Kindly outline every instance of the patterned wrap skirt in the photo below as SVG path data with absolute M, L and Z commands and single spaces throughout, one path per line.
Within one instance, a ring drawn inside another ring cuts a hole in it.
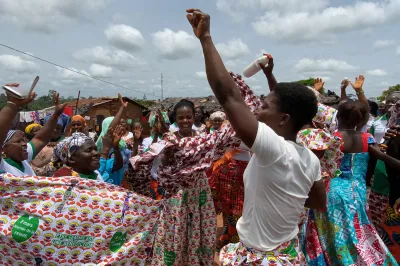
M 300 249 L 298 237 L 282 244 L 275 249 L 271 251 L 261 251 L 251 248 L 246 247 L 242 242 L 235 244 L 230 244 L 226 246 L 221 250 L 219 258 L 221 265 L 227 266 L 248 265 L 267 265 L 282 266 L 303 265 L 307 265 L 303 254 Z

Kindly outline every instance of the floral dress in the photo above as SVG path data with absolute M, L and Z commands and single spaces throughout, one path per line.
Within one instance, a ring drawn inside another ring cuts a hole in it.
M 310 210 L 308 220 L 303 227 L 302 244 L 302 248 L 307 260 L 307 265 L 398 265 L 376 232 L 367 215 L 366 208 L 367 192 L 365 179 L 369 160 L 368 145 L 376 142 L 370 134 L 362 133 L 363 147 L 363 152 L 357 153 L 345 153 L 341 161 L 340 172 L 336 172 L 332 178 L 326 177 L 325 181 L 327 193 L 327 207 L 325 211 L 314 210 Z M 336 137 L 342 138 L 340 133 L 336 133 Z M 322 161 L 321 165 L 323 169 Z
M 239 147 L 240 141 L 231 127 L 228 123 L 218 133 L 206 134 L 190 138 L 184 138 L 178 141 L 169 134 L 168 141 L 157 142 L 147 153 L 131 158 L 133 170 L 128 179 L 138 185 L 148 182 L 149 175 L 155 159 L 162 154 L 168 155 L 170 165 L 159 167 L 157 174 L 159 185 L 165 189 L 165 196 L 161 203 L 161 217 L 157 224 L 157 231 L 153 245 L 151 265 L 213 265 L 214 249 L 216 237 L 216 215 L 211 192 L 205 172 L 215 160 L 221 158 L 228 147 Z M 254 112 L 261 107 L 261 102 L 239 76 L 231 74 L 250 109 Z M 146 185 L 139 188 L 131 187 L 147 192 Z M 161 151 L 157 149 L 157 145 L 163 145 Z

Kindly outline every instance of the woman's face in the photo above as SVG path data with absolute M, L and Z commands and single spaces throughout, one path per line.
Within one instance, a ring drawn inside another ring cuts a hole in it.
M 76 171 L 84 173 L 88 172 L 92 172 L 100 168 L 100 155 L 98 151 L 97 152 L 97 147 L 94 141 L 92 140 L 88 140 L 81 146 L 80 147 L 71 157 L 69 165 L 70 166 Z
M 184 134 L 190 134 L 192 131 L 192 127 L 194 123 L 194 117 L 193 110 L 189 107 L 184 106 L 176 110 L 176 122 L 179 128 L 180 132 L 182 132 Z
M 62 134 L 62 126 L 58 124 L 56 124 L 58 125 L 54 128 L 52 136 L 52 141 L 57 141 L 60 137 Z
M 215 130 L 221 129 L 220 128 L 221 126 L 224 121 L 220 118 L 216 118 L 212 121 L 212 125 L 214 129 Z
M 13 136 L 9 142 L 7 143 L 3 149 L 3 151 L 7 157 L 17 162 L 21 162 L 28 159 L 27 145 L 27 141 L 25 135 L 22 131 L 17 131 Z
M 200 107 L 196 107 L 198 108 L 195 108 L 194 120 L 197 122 L 201 121 L 201 120 L 203 117 L 202 109 Z
M 126 120 L 122 118 L 120 121 L 120 125 L 124 128 L 123 129 L 127 130 L 125 129 L 129 128 L 127 126 L 127 121 Z
M 72 120 L 71 125 L 72 132 L 83 132 L 83 125 L 81 121 L 73 121 Z
M 38 126 L 35 127 L 33 127 L 31 131 L 31 135 L 35 136 L 40 130 L 42 128 Z

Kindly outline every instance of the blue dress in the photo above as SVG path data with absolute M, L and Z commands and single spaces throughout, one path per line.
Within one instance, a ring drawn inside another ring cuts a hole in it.
M 305 254 L 308 265 L 397 265 L 395 260 L 383 242 L 380 238 L 369 220 L 366 209 L 366 197 L 367 193 L 366 184 L 366 176 L 369 158 L 368 145 L 376 142 L 370 134 L 366 133 L 362 135 L 363 141 L 363 152 L 359 153 L 345 153 L 343 157 L 340 169 L 342 173 L 338 176 L 326 181 L 327 199 L 327 207 L 325 211 L 309 210 L 308 221 L 304 224 L 301 237 L 303 253 Z

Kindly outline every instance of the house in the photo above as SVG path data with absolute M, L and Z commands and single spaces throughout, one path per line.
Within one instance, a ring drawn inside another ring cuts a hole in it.
M 116 115 L 121 105 L 118 98 L 106 97 L 100 97 L 102 98 L 84 99 L 80 99 L 77 107 L 77 102 L 75 101 L 67 103 L 67 107 L 71 107 L 74 115 L 75 113 L 76 107 L 78 108 L 77 113 L 86 118 L 89 129 L 93 127 L 96 131 L 101 132 L 101 125 L 104 119 L 108 117 Z M 142 120 L 143 114 L 147 112 L 147 108 L 139 103 L 126 97 L 123 97 L 123 101 L 128 102 L 128 105 L 124 113 L 123 118 L 127 119 L 131 119 L 133 124 Z M 142 123 L 145 135 L 149 135 L 149 128 L 147 123 Z

